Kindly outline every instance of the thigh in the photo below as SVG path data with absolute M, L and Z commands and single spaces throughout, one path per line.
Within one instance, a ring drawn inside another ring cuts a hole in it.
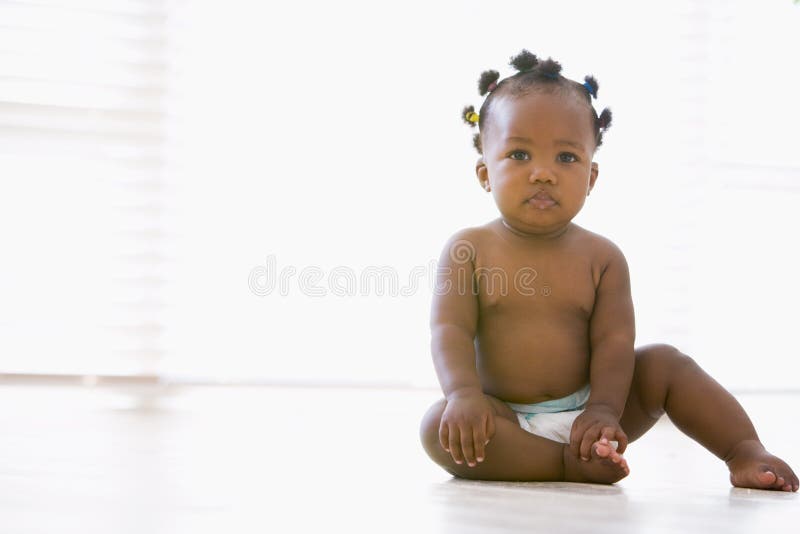
M 667 392 L 672 369 L 682 356 L 679 351 L 670 345 L 660 344 L 654 344 L 636 348 L 635 353 L 635 365 L 633 378 L 628 398 L 620 423 L 631 443 L 640 437 L 654 425 L 664 413 L 664 402 Z
M 432 458 L 437 458 L 442 456 L 439 438 L 441 419 L 447 404 L 446 398 L 442 398 L 431 406 L 423 418 L 420 428 L 420 437 L 424 447 Z M 519 423 L 515 412 L 504 402 L 490 395 L 486 395 L 494 410 L 496 428 L 498 424 L 498 418 L 510 423 L 522 432 L 527 433 L 519 427 Z M 442 463 L 438 459 L 436 463 Z
M 503 401 L 487 395 L 495 411 L 495 434 L 486 447 L 486 456 L 484 461 L 473 467 L 463 464 L 456 464 L 453 460 L 451 454 L 443 449 L 439 442 L 438 432 L 442 414 L 446 406 L 446 399 L 441 399 L 432 405 L 423 419 L 420 431 L 420 435 L 423 447 L 432 460 L 454 476 L 471 479 L 488 480 L 545 481 L 563 480 L 564 445 L 530 433 L 519 427 L 516 415 Z

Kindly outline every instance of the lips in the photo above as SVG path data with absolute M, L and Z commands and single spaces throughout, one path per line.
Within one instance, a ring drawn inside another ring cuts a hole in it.
M 536 192 L 533 196 L 528 199 L 527 203 L 532 206 L 538 209 L 546 209 L 555 205 L 556 201 L 545 191 L 541 190 Z
M 543 191 L 539 191 L 532 197 L 531 198 L 539 200 L 553 200 L 553 199 L 547 192 Z

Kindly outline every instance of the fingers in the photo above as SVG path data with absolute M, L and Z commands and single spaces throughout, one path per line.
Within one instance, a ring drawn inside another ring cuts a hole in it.
M 605 438 L 609 441 L 615 440 L 616 431 L 615 427 L 607 426 L 603 427 L 600 433 L 600 439 Z
M 624 452 L 627 447 L 628 441 L 627 435 L 621 430 L 617 430 L 615 433 L 615 438 L 618 443 L 617 451 L 620 455 Z
M 621 453 L 619 441 L 617 438 L 618 431 L 617 427 L 607 426 L 603 427 L 600 433 L 600 441 L 604 440 L 610 444 L 613 440 L 617 442 L 616 452 Z
M 460 464 L 466 463 L 471 466 L 476 465 L 476 459 L 475 448 L 473 444 L 474 437 L 473 432 L 469 429 L 462 429 L 455 425 L 451 425 L 448 429 L 448 446 L 444 449 L 449 451 L 455 463 Z
M 580 451 L 581 441 L 584 435 L 584 431 L 581 424 L 573 424 L 570 435 L 569 449 L 571 454 L 576 457 L 580 456 Z
M 494 422 L 491 415 L 487 415 L 485 419 L 478 424 L 472 426 L 472 443 L 467 438 L 465 446 L 465 439 L 463 438 L 469 434 L 469 429 L 462 429 L 462 446 L 465 460 L 470 467 L 474 467 L 485 459 L 485 448 L 489 441 L 488 434 L 490 425 L 492 428 L 492 434 L 494 430 Z
M 600 436 L 600 440 L 605 439 L 608 443 L 617 442 L 616 452 L 621 455 L 627 447 L 628 441 L 627 435 L 618 427 L 607 426 L 602 429 Z
M 481 462 L 485 459 L 486 453 L 485 449 L 495 432 L 495 426 L 493 414 L 487 414 L 486 418 L 482 425 L 476 426 L 473 430 L 475 453 L 475 458 L 477 462 Z
M 474 451 L 475 455 L 474 460 L 475 463 L 470 463 L 468 458 L 468 465 L 473 466 L 478 462 L 482 462 L 485 456 L 485 448 L 486 442 L 485 429 L 485 425 L 481 425 L 473 427 L 473 433 Z
M 461 446 L 460 432 L 458 426 L 452 425 L 449 430 L 449 442 L 447 450 L 449 451 L 455 463 L 459 464 L 463 463 L 464 459 Z
M 439 434 L 439 442 L 441 446 L 444 450 L 448 452 L 450 451 L 449 440 L 449 430 L 448 425 L 444 424 L 445 423 L 440 423 Z
M 599 431 L 594 428 L 596 427 L 592 427 L 586 432 L 585 432 L 580 443 L 580 455 L 581 459 L 585 460 L 589 460 L 591 457 L 591 447 L 597 440 L 598 442 Z
M 596 441 L 599 434 L 599 430 L 594 428 L 596 425 L 589 426 L 577 425 L 573 429 L 570 438 L 570 450 L 574 456 L 579 457 L 585 460 L 589 460 L 591 453 L 591 445 Z
M 469 428 L 461 428 L 459 429 L 461 436 L 461 446 L 464 459 L 470 466 L 475 465 L 475 455 L 473 443 L 474 438 L 473 433 Z
M 577 418 L 571 430 L 570 437 L 569 448 L 573 455 L 578 456 L 585 461 L 591 458 L 592 445 L 596 442 L 604 438 L 609 442 L 615 441 L 618 443 L 617 452 L 621 454 L 625 451 L 628 443 L 628 439 L 626 435 L 619 426 L 606 424 L 604 427 L 601 422 L 596 422 L 588 424 L 582 424 Z
M 475 425 L 471 428 L 461 428 L 456 425 L 443 425 L 440 429 L 439 438 L 442 448 L 450 453 L 455 463 L 459 464 L 466 463 L 472 467 L 485 460 L 485 447 L 489 440 L 487 428 L 494 434 L 494 422 L 491 417 L 482 424 Z
M 605 439 L 608 443 L 615 441 L 617 442 L 616 452 L 621 455 L 626 449 L 628 441 L 627 435 L 618 427 L 607 426 L 602 428 L 600 435 L 600 440 Z
M 486 442 L 492 439 L 495 433 L 495 423 L 493 414 L 488 414 L 486 428 Z

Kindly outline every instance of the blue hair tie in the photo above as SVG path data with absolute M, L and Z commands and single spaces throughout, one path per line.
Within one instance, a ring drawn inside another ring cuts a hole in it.
M 548 73 L 543 73 L 544 76 L 551 79 L 556 80 L 558 79 L 558 74 Z
M 589 82 L 584 82 L 582 85 L 584 86 L 592 97 L 596 99 L 597 97 L 596 93 L 593 88 Z

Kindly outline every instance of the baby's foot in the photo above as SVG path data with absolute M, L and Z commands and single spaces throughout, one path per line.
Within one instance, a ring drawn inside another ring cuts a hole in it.
M 604 437 L 591 446 L 591 458 L 587 461 L 574 457 L 567 446 L 564 447 L 564 471 L 565 481 L 602 483 L 609 484 L 617 482 L 629 474 L 629 469 L 626 461 Z
M 788 491 L 798 491 L 798 478 L 789 466 L 781 459 L 768 453 L 760 442 L 755 440 L 747 440 L 737 444 L 726 463 L 730 471 L 730 480 L 733 486 L 739 487 Z

